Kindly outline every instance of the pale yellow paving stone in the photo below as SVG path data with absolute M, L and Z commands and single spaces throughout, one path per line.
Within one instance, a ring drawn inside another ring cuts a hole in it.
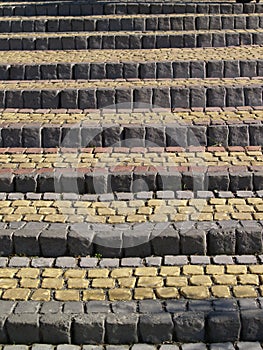
M 57 213 L 57 209 L 55 208 L 45 207 L 43 208 L 39 208 L 38 211 L 39 214 L 48 215 L 56 214 Z
M 107 219 L 106 217 L 102 216 L 94 216 L 90 215 L 86 217 L 85 222 L 94 223 L 106 223 Z
M 148 215 L 152 214 L 152 211 L 153 209 L 149 207 L 140 207 L 139 209 L 138 207 L 137 213 L 139 214 Z M 155 212 L 156 214 L 156 209 Z
M 149 277 L 153 276 L 157 276 L 158 271 L 157 268 L 153 267 L 137 267 L 136 269 L 135 267 L 134 274 L 136 276 L 145 276 Z
M 86 201 L 75 201 L 73 204 L 74 207 L 79 208 L 87 208 L 91 207 L 92 202 Z
M 218 285 L 216 286 L 212 286 L 211 289 L 212 295 L 217 298 L 230 298 L 231 296 L 231 294 L 229 286 L 222 285 Z
M 210 277 L 205 275 L 197 275 L 190 277 L 189 281 L 191 285 L 202 286 L 210 286 L 212 285 L 212 281 Z
M 86 270 L 82 269 L 67 269 L 64 273 L 64 275 L 63 273 L 64 278 L 85 278 L 86 274 Z
M 111 216 L 107 219 L 107 223 L 112 224 L 118 224 L 125 223 L 125 216 Z
M 118 278 L 117 281 L 120 287 L 123 288 L 134 288 L 136 283 L 136 278 L 134 277 L 121 277 L 123 278 Z
M 166 286 L 171 287 L 181 287 L 186 286 L 188 285 L 188 281 L 186 277 L 167 277 L 166 280 Z
M 35 289 L 39 287 L 40 281 L 39 279 L 23 278 L 20 281 L 20 286 L 24 288 L 35 288 Z
M 15 279 L 7 278 L 0 278 L 0 288 L 5 289 L 12 288 L 16 288 L 18 283 L 19 282 Z
M 15 274 L 20 270 L 17 268 L 0 268 L 0 278 L 11 278 L 15 276 Z
M 259 283 L 259 277 L 255 274 L 246 274 L 244 275 L 239 275 L 238 278 L 238 283 L 242 285 L 258 285 Z
M 215 211 L 219 213 L 230 213 L 234 212 L 234 209 L 232 205 L 215 205 Z
M 93 300 L 97 301 L 95 300 L 101 301 L 106 299 L 105 292 L 103 289 L 91 289 L 83 291 L 83 301 L 88 301 Z
M 256 220 L 263 220 L 263 213 L 253 213 L 253 218 Z
M 168 217 L 167 215 L 157 214 L 152 214 L 154 215 L 149 215 L 149 221 L 152 222 L 168 222 Z
M 67 222 L 70 223 L 79 223 L 84 222 L 84 217 L 81 215 L 69 215 L 68 218 Z
M 69 278 L 67 281 L 67 285 L 69 289 L 85 289 L 89 287 L 89 280 L 87 280 L 79 278 Z
M 168 200 L 168 205 L 170 205 L 175 207 L 182 206 L 180 207 L 185 206 L 188 204 L 188 201 L 186 200 L 172 199 L 174 200 Z
M 58 214 L 71 215 L 75 215 L 75 208 L 68 208 L 64 207 L 66 208 L 58 208 Z
M 190 215 L 190 219 L 194 221 L 213 221 L 213 214 L 211 213 L 195 213 Z
M 214 219 L 215 221 L 230 220 L 230 215 L 225 213 L 215 213 L 214 215 Z
M 37 201 L 33 201 L 32 204 L 33 206 L 40 207 L 51 207 L 53 205 L 54 201 L 43 200 L 39 200 Z
M 156 294 L 157 298 L 164 299 L 174 299 L 179 298 L 179 293 L 177 289 L 172 287 L 159 287 L 161 288 L 156 288 Z
M 91 281 L 93 289 L 94 288 L 114 288 L 115 286 L 115 279 L 109 278 L 96 278 Z
M 148 200 L 148 205 L 151 206 L 155 207 L 156 206 L 164 206 L 166 205 L 165 200 L 157 199 L 152 199 Z
M 246 200 L 248 204 L 262 204 L 263 200 L 262 198 L 247 198 Z
M 153 287 L 151 288 L 162 287 L 163 285 L 163 278 L 161 277 L 139 277 L 138 279 L 137 286 L 140 287 Z
M 233 293 L 236 298 L 256 298 L 258 296 L 257 293 L 257 292 L 254 287 L 250 286 L 234 286 L 233 289 Z
M 20 214 L 24 215 L 29 214 L 37 214 L 37 212 L 36 208 L 32 207 L 18 207 L 20 208 L 16 208 L 14 211 L 14 214 Z
M 259 265 L 260 264 L 256 265 L 252 265 L 248 266 L 249 272 L 253 274 L 263 274 L 263 265 Z
M 34 291 L 30 299 L 36 301 L 50 301 L 51 297 L 51 291 L 47 289 L 38 289 Z
M 79 291 L 75 290 L 62 290 L 58 291 L 55 291 L 55 299 L 59 301 L 79 301 L 80 299 Z
M 201 286 L 188 286 L 180 288 L 180 294 L 186 298 L 191 299 L 208 299 L 210 296 L 209 290 L 207 287 Z
M 100 269 L 91 269 L 87 271 L 87 274 L 88 278 L 107 278 L 109 276 L 110 270 L 108 269 L 102 268 Z
M 133 273 L 133 269 L 131 268 L 116 268 L 111 271 L 110 276 L 113 278 L 130 277 L 131 277 Z
M 176 222 L 187 221 L 188 219 L 188 215 L 186 214 L 177 214 L 173 215 L 170 215 L 170 220 Z
M 253 207 L 248 205 L 235 205 L 236 210 L 238 210 L 238 212 L 242 213 L 249 212 L 253 212 L 255 211 Z
M 46 277 L 55 278 L 61 277 L 63 274 L 63 269 L 55 268 L 45 268 L 42 273 L 42 277 Z
M 196 209 L 193 207 L 178 207 L 177 209 L 179 214 L 192 214 L 196 212 Z
M 245 199 L 237 198 L 231 198 L 227 200 L 228 204 L 232 206 L 233 205 L 246 205 L 246 201 Z
M 235 275 L 229 275 L 225 274 L 223 275 L 214 275 L 213 277 L 214 283 L 221 285 L 228 285 L 232 286 L 237 284 L 237 276 Z
M 253 220 L 253 218 L 251 214 L 249 213 L 232 213 L 231 215 L 232 219 L 237 220 Z
M 128 215 L 127 220 L 128 223 L 140 223 L 145 222 L 147 221 L 147 217 L 144 215 L 139 215 L 133 214 L 135 215 Z
M 57 200 L 55 202 L 54 200 L 53 206 L 55 207 L 59 207 L 57 208 L 61 207 L 68 208 L 72 206 L 72 201 L 62 200 Z
M 113 289 L 109 290 L 108 295 L 109 293 L 109 300 L 112 301 L 127 301 L 132 300 L 132 294 L 130 290 L 131 289 L 120 288 L 122 289 L 118 288 L 120 289 Z
M 0 208 L 8 207 L 11 206 L 12 202 L 13 201 L 1 201 L 0 204 Z
M 3 292 L 2 299 L 7 300 L 16 300 L 27 301 L 30 295 L 30 289 L 22 288 L 12 288 L 14 289 L 9 289 Z
M 133 220 L 134 216 L 136 217 L 135 218 L 135 221 L 137 217 L 140 218 L 143 216 L 141 215 L 136 215 L 136 216 L 134 215 L 136 214 L 136 208 L 118 208 L 117 211 L 117 215 L 129 215 Z
M 180 276 L 180 267 L 174 266 L 162 266 L 160 269 L 159 275 L 162 276 Z
M 134 291 L 134 299 L 137 300 L 154 299 L 155 299 L 155 295 L 153 289 L 149 288 L 135 288 Z
M 95 215 L 96 213 L 96 209 L 90 208 L 77 208 L 76 213 L 78 215 Z
M 99 208 L 97 209 L 98 215 L 115 215 L 115 210 L 111 208 Z
M 7 214 L 11 214 L 13 213 L 15 209 L 11 207 L 5 207 L 0 209 L 0 214 L 6 215 Z
M 64 286 L 64 280 L 60 278 L 45 278 L 42 280 L 41 287 L 45 289 L 51 288 L 49 289 L 62 289 Z
M 226 199 L 222 198 L 210 198 L 209 200 L 209 204 L 214 205 L 225 205 L 226 203 Z
M 226 273 L 231 274 L 235 274 L 237 275 L 242 274 L 246 274 L 247 272 L 247 266 L 245 265 L 226 265 Z
M 60 223 L 65 223 L 67 221 L 67 217 L 66 215 L 62 215 L 58 214 L 56 215 L 49 215 L 45 216 L 44 220 L 45 222 Z
M 199 265 L 184 265 L 182 269 L 183 274 L 186 275 L 203 275 L 204 273 L 204 267 Z
M 5 222 L 18 222 L 22 221 L 22 215 L 19 215 L 12 214 L 8 215 L 3 215 L 2 221 Z
M 25 215 L 23 220 L 29 222 L 33 221 L 34 222 L 42 222 L 44 218 L 44 216 L 43 215 L 33 214 L 28 214 L 30 215 Z
M 31 201 L 27 200 L 16 200 L 12 202 L 12 206 L 15 207 L 21 207 L 26 206 L 26 207 L 31 205 L 32 203 Z
M 224 274 L 225 267 L 221 265 L 208 265 L 205 267 L 206 273 L 206 274 L 211 275 L 219 275 Z

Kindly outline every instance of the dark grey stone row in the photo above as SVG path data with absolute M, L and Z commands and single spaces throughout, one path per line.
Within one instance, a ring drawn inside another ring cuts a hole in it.
M 132 3 L 126 2 L 111 1 L 110 3 L 104 2 L 89 2 L 81 1 L 75 2 L 73 1 L 65 3 L 63 3 L 56 1 L 38 4 L 33 2 L 26 4 L 16 4 L 15 6 L 11 4 L 0 7 L 0 16 L 39 16 L 43 15 L 54 16 L 74 16 L 97 15 L 124 14 L 167 14 L 171 13 L 182 14 L 186 13 L 223 14 L 258 13 L 262 13 L 262 3 L 257 4 L 253 3 L 249 4 L 225 3 L 216 3 L 180 2 L 169 2 L 165 1 L 161 2 L 157 2 L 133 1 Z
M 8 36 L 0 37 L 0 51 L 15 50 L 75 50 L 98 49 L 147 49 L 170 48 L 185 48 L 208 47 L 219 47 L 247 45 L 263 45 L 263 32 L 255 30 L 254 31 L 240 32 L 237 29 L 236 32 L 227 31 L 217 32 L 207 31 L 203 33 L 196 32 L 192 33 L 182 32 L 175 32 L 175 34 L 163 34 L 156 32 L 156 34 L 145 33 L 123 34 L 120 31 L 120 35 L 100 33 L 94 35 L 82 34 L 84 35 L 50 36 L 49 35 L 42 37 L 37 35 L 29 37 L 25 32 L 17 37 Z
M 77 345 L 71 345 L 61 344 L 57 346 L 50 344 L 35 344 L 31 346 L 23 345 L 11 345 L 4 346 L 2 343 L 3 349 L 0 344 L 0 350 L 143 350 L 185 350 L 247 350 L 263 350 L 259 342 L 242 342 L 232 343 L 230 342 L 205 344 L 201 342 L 198 343 L 187 343 L 181 344 L 177 343 L 173 343 L 161 345 L 155 345 L 147 343 L 143 343 L 132 345 L 123 344 L 121 345 L 85 345 L 81 346 Z
M 175 17 L 168 15 L 164 17 L 159 17 L 121 18 L 82 18 L 47 18 L 39 19 L 21 18 L 20 20 L 0 19 L 0 33 L 31 32 L 60 32 L 103 31 L 154 31 L 158 30 L 162 31 L 177 30 L 175 31 L 192 30 L 210 30 L 256 29 L 263 28 L 263 17 L 255 14 L 254 16 L 225 15 L 202 16 L 200 17 L 191 16 L 185 17 L 184 15 Z
M 245 60 L 226 60 L 194 61 L 186 60 L 178 61 L 144 62 L 128 62 L 88 63 L 70 63 L 50 64 L 46 63 L 37 65 L 27 64 L 0 64 L 0 76 L 1 80 L 41 80 L 72 79 L 76 80 L 109 79 L 161 79 L 166 78 L 170 79 L 179 78 L 183 79 L 194 78 L 230 78 L 263 76 L 263 60 L 252 59 Z
M 237 80 L 235 85 L 218 86 L 208 85 L 204 86 L 197 85 L 189 87 L 182 86 L 162 88 L 159 87 L 153 88 L 149 81 L 149 86 L 134 88 L 114 88 L 74 89 L 67 89 L 61 90 L 53 89 L 38 89 L 30 90 L 30 84 L 28 89 L 20 90 L 0 90 L 0 108 L 19 108 L 40 109 L 51 108 L 55 109 L 59 108 L 72 109 L 111 109 L 114 111 L 117 109 L 129 110 L 147 106 L 148 109 L 157 107 L 162 108 L 187 108 L 228 107 L 251 106 L 263 106 L 262 85 L 254 85 L 249 82 L 249 85 L 238 85 Z
M 243 341 L 248 342 L 262 342 L 263 313 L 261 300 L 248 299 L 239 301 L 235 299 L 227 300 L 219 299 L 215 300 L 203 300 L 199 301 L 193 300 L 170 300 L 164 301 L 152 300 L 137 302 L 70 302 L 62 303 L 53 301 L 41 303 L 37 302 L 22 302 L 0 301 L 1 314 L 0 331 L 0 339 L 2 344 L 23 344 L 42 343 L 83 345 L 84 344 L 133 344 L 142 343 L 157 344 L 165 342 L 196 343 L 217 343 Z
M 263 172 L 262 168 L 256 170 L 245 168 L 231 168 L 219 167 L 208 169 L 204 167 L 183 170 L 171 169 L 158 169 L 153 166 L 152 169 L 130 169 L 128 166 L 120 171 L 113 169 L 94 168 L 82 169 L 61 169 L 61 168 L 30 171 L 26 172 L 25 169 L 12 172 L 8 170 L 0 173 L 0 192 L 34 192 L 38 193 L 53 192 L 59 193 L 66 192 L 81 194 L 109 194 L 117 192 L 124 192 L 131 193 L 145 191 L 178 191 L 182 190 L 197 191 L 229 191 L 233 192 L 240 191 L 258 191 L 263 190 Z
M 232 146 L 259 146 L 263 145 L 263 123 L 249 123 L 231 124 L 230 120 L 228 124 L 210 125 L 199 125 L 191 124 L 187 125 L 172 123 L 165 125 L 122 125 L 118 124 L 97 126 L 91 125 L 87 123 L 76 125 L 70 127 L 66 124 L 62 125 L 50 125 L 46 124 L 40 125 L 20 124 L 0 125 L 0 147 L 41 147 L 45 148 L 62 147 L 71 147 L 75 148 L 86 147 L 116 147 L 120 146 L 125 147 L 149 147 L 156 146 L 165 147 L 176 146 L 185 148 L 189 146 L 208 146 L 221 145 L 225 147 Z M 45 115 L 42 116 L 44 121 Z
M 133 257 L 140 258 L 150 257 L 152 255 L 161 257 L 171 255 L 171 258 L 165 257 L 165 264 L 175 265 L 183 261 L 174 259 L 173 255 L 223 255 L 215 259 L 215 263 L 233 263 L 232 257 L 223 258 L 227 255 L 243 255 L 262 254 L 263 250 L 262 234 L 263 235 L 262 223 L 255 221 L 246 221 L 240 222 L 231 220 L 218 222 L 197 222 L 188 221 L 171 224 L 167 223 L 154 225 L 149 223 L 132 225 L 127 224 L 111 225 L 105 224 L 97 225 L 84 223 L 72 225 L 68 224 L 20 223 L 11 223 L 0 228 L 0 256 L 4 257 L 13 254 L 44 257 L 83 256 L 99 254 L 104 258 L 129 258 Z M 30 259 L 26 258 L 26 264 L 30 264 Z M 187 259 L 182 260 L 187 264 Z M 132 259 L 131 264 L 135 263 Z

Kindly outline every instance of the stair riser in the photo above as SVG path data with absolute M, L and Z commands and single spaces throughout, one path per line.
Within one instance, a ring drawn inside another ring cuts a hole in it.
M 95 19 L 89 18 L 81 19 L 73 19 L 59 18 L 53 20 L 49 18 L 39 19 L 23 19 L 18 21 L 6 20 L 0 20 L 0 33 L 25 32 L 62 32 L 99 31 L 152 31 L 159 30 L 163 31 L 172 30 L 202 30 L 245 29 L 254 29 L 263 28 L 263 16 L 258 15 L 245 17 L 220 15 L 196 17 L 187 17 L 183 16 L 175 17 L 171 17 L 168 15 L 164 17 L 143 18 L 129 18 Z
M 33 37 L 31 38 L 26 36 L 22 37 L 0 37 L 0 51 L 13 50 L 75 50 L 98 49 L 147 49 L 170 48 L 184 48 L 207 47 L 222 47 L 229 46 L 252 45 L 263 45 L 263 33 L 259 32 L 248 33 L 230 33 L 210 33 L 208 32 L 203 34 L 199 33 L 191 34 L 179 33 L 175 35 L 148 34 L 112 35 L 84 35 L 60 37 Z
M 74 256 L 83 256 L 100 254 L 105 258 L 138 257 L 144 258 L 153 255 L 157 256 L 178 255 L 199 255 L 203 256 L 220 255 L 243 255 L 262 254 L 263 250 L 262 236 L 263 232 L 262 226 L 256 221 L 247 221 L 247 227 L 243 227 L 238 221 L 211 222 L 199 223 L 189 221 L 177 223 L 179 228 L 172 228 L 165 232 L 165 224 L 154 224 L 146 223 L 133 229 L 131 224 L 119 227 L 115 223 L 115 228 L 109 224 L 98 224 L 98 229 L 94 223 L 94 228 L 87 228 L 84 232 L 82 227 L 89 224 L 74 225 L 69 229 L 70 224 L 43 224 L 35 223 L 36 227 L 34 229 L 31 223 L 20 222 L 26 224 L 21 228 L 0 228 L 0 256 L 20 255 L 45 257 Z M 103 246 L 98 243 L 104 241 Z
M 195 86 L 191 88 L 184 87 L 172 88 L 158 88 L 145 87 L 134 89 L 129 88 L 113 89 L 97 89 L 47 90 L 43 91 L 39 90 L 26 90 L 0 91 L 0 108 L 25 108 L 42 109 L 51 108 L 56 109 L 60 108 L 69 109 L 103 109 L 108 108 L 115 110 L 118 108 L 129 110 L 133 108 L 141 108 L 142 104 L 148 108 L 157 107 L 167 108 L 224 107 L 251 106 L 263 106 L 262 85 L 252 85 L 249 87 L 242 85 L 232 87 L 222 87 L 212 86 L 209 88 Z
M 48 64 L 36 65 L 24 64 L 0 65 L 0 80 L 41 80 L 74 79 L 79 80 L 83 79 L 87 80 L 98 79 L 174 79 L 179 78 L 183 79 L 194 78 L 225 78 L 252 77 L 263 76 L 263 60 L 247 60 L 224 60 L 220 61 L 214 60 L 206 62 L 200 61 L 149 62 L 105 63 L 88 63 Z
M 13 310 L 14 306 L 12 302 L 1 306 L 9 311 L 1 315 L 1 322 L 0 335 L 1 343 L 18 344 L 46 343 L 59 344 L 103 344 L 107 343 L 116 344 L 129 344 L 144 343 L 157 344 L 172 341 L 190 343 L 202 342 L 207 343 L 216 343 L 242 341 L 262 341 L 263 310 L 251 299 L 251 307 L 243 309 L 231 307 L 229 302 L 224 308 L 224 301 L 220 300 L 222 305 L 220 311 L 214 311 L 211 304 L 193 305 L 193 309 L 186 311 L 186 303 L 174 304 L 167 302 L 172 311 L 170 312 L 165 311 L 144 313 L 132 312 L 128 306 L 124 307 L 124 311 L 118 311 L 117 305 L 111 305 L 115 312 L 110 311 L 98 313 L 90 311 L 84 313 L 84 304 L 80 306 L 81 312 L 48 312 L 43 314 L 35 310 L 36 305 L 31 307 L 31 312 L 17 315 Z M 104 310 L 108 305 L 93 304 L 93 308 Z M 45 304 L 45 310 L 49 309 L 48 303 L 39 303 Z M 57 305 L 57 309 L 63 306 Z M 28 307 L 25 302 L 24 308 Z M 90 307 L 92 308 L 92 301 Z
M 109 172 L 97 168 L 95 173 L 87 171 L 71 171 L 56 169 L 56 171 L 50 171 L 42 174 L 37 171 L 27 172 L 23 170 L 21 174 L 18 169 L 16 176 L 10 172 L 2 170 L 0 176 L 0 192 L 20 192 L 24 193 L 31 192 L 43 193 L 48 192 L 75 192 L 81 194 L 92 194 L 101 193 L 124 192 L 131 193 L 145 191 L 176 191 L 181 190 L 200 191 L 204 190 L 213 191 L 216 189 L 219 191 L 230 191 L 235 192 L 241 190 L 253 190 L 251 191 L 263 190 L 263 171 L 258 173 L 250 171 L 246 168 L 238 173 L 233 171 L 229 171 L 224 166 L 221 170 L 207 172 L 202 168 L 194 172 L 190 171 L 174 171 L 164 170 L 158 171 L 158 169 L 149 171 L 129 171 L 127 166 L 127 170 L 122 172 L 115 171 Z
M 46 4 L 23 4 L 14 6 L 10 5 L 2 6 L 0 9 L 0 16 L 35 16 L 39 15 L 58 16 L 74 16 L 97 15 L 122 14 L 165 14 L 172 13 L 181 14 L 188 13 L 223 14 L 258 13 L 262 13 L 262 9 L 263 5 L 254 3 L 248 4 L 227 4 L 225 3 L 219 4 L 185 3 L 144 3 L 120 4 L 116 3 L 102 4 L 98 3 L 92 4 L 88 4 L 84 2 L 76 4 L 77 3 L 62 4 L 50 2 Z
M 162 147 L 177 146 L 181 147 L 196 146 L 208 146 L 221 145 L 225 147 L 230 146 L 263 146 L 263 123 L 249 124 L 241 123 L 229 125 L 221 123 L 221 125 L 199 125 L 189 124 L 188 126 L 178 125 L 163 126 L 159 125 L 144 125 L 128 126 L 110 125 L 101 126 L 73 124 L 72 127 L 66 124 L 61 126 L 57 125 L 35 125 L 11 124 L 7 127 L 2 124 L 0 135 L 0 147 L 31 147 L 36 148 L 41 147 L 45 148 L 68 147 L 110 147 L 118 145 L 124 147 L 146 147 L 154 145 Z

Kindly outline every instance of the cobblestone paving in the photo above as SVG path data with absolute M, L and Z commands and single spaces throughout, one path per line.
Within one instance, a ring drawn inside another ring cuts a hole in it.
M 2 81 L 0 84 L 0 90 L 19 90 L 34 89 L 38 90 L 51 89 L 68 89 L 99 88 L 120 88 L 125 87 L 125 88 L 148 87 L 172 87 L 183 86 L 187 87 L 194 86 L 226 86 L 230 85 L 235 86 L 261 86 L 262 84 L 263 78 L 249 78 L 243 77 L 239 79 L 232 79 L 228 78 L 220 79 L 201 79 L 197 81 L 195 80 L 182 79 L 170 80 L 156 80 L 152 79 L 144 80 L 125 81 L 124 79 L 119 81 L 111 80 L 113 81 L 97 81 L 93 82 L 89 81 L 40 81 L 32 81 L 28 82 L 24 81 L 16 82 L 8 82 Z
M 75 124 L 83 122 L 87 123 L 91 125 L 127 124 L 146 125 L 144 124 L 157 125 L 164 125 L 168 123 L 177 122 L 189 125 L 194 124 L 198 125 L 204 123 L 205 125 L 214 124 L 226 124 L 245 123 L 255 121 L 261 124 L 263 116 L 263 108 L 259 108 L 255 109 L 250 107 L 244 107 L 237 109 L 231 107 L 224 110 L 220 108 L 211 108 L 206 111 L 201 110 L 195 111 L 181 109 L 181 111 L 177 111 L 171 112 L 170 110 L 155 112 L 156 111 L 135 112 L 131 113 L 122 111 L 118 113 L 104 112 L 86 112 L 82 110 L 40 110 L 36 111 L 32 110 L 27 111 L 15 109 L 0 111 L 0 120 L 2 125 L 23 123 L 49 124 Z
M 186 199 L 144 199 L 103 201 L 95 202 L 85 200 L 81 201 L 59 200 L 48 200 L 42 199 L 36 200 L 20 199 L 12 200 L 10 199 L 0 201 L 0 222 L 18 222 L 23 221 L 72 223 L 77 222 L 103 223 L 120 224 L 122 223 L 157 222 L 203 221 L 240 220 L 263 220 L 263 198 L 251 197 L 248 198 L 218 198 L 202 199 L 198 198 Z
M 263 268 L 262 264 L 244 265 L 216 265 L 198 265 L 194 265 L 150 267 L 124 268 L 103 268 L 81 269 L 73 268 L 69 269 L 57 268 L 0 268 L 0 292 L 2 300 L 24 300 L 47 301 L 53 300 L 66 301 L 109 300 L 111 301 L 156 299 L 176 299 L 181 298 L 192 299 L 227 298 L 254 298 L 263 296 L 262 278 Z
M 104 169 L 109 169 L 117 171 L 118 167 L 128 167 L 125 169 L 136 170 L 136 167 L 144 166 L 149 167 L 145 171 L 150 171 L 163 166 L 163 170 L 169 167 L 179 167 L 172 169 L 177 170 L 184 166 L 186 171 L 193 167 L 224 167 L 223 170 L 237 166 L 242 166 L 250 168 L 263 166 L 263 154 L 260 146 L 251 146 L 245 147 L 235 146 L 227 148 L 226 147 L 190 147 L 187 149 L 180 147 L 155 148 L 157 147 L 143 148 L 136 147 L 130 148 L 122 147 L 94 148 L 87 148 L 77 149 L 71 148 L 69 152 L 67 148 L 57 149 L 31 149 L 19 150 L 19 154 L 16 154 L 16 149 L 0 149 L 0 169 L 29 169 L 58 168 L 73 168 L 73 169 L 94 167 Z

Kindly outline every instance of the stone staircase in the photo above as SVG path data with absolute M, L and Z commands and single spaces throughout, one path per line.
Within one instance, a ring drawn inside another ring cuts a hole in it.
M 0 330 L 0 350 L 263 350 L 263 100 L 262 87 L 263 65 L 263 4 L 216 1 L 185 2 L 181 1 L 121 1 L 1 1 L 0 6 Z

